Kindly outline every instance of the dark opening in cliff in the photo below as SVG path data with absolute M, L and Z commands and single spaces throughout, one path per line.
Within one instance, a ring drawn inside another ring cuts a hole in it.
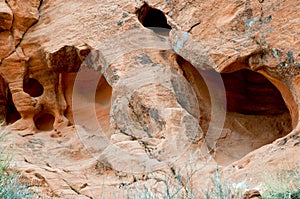
M 248 153 L 254 150 L 272 142 L 279 138 L 284 136 L 292 131 L 292 123 L 289 111 L 281 94 L 275 86 L 266 78 L 262 75 L 256 72 L 247 69 L 243 69 L 230 73 L 219 74 L 214 70 L 198 70 L 185 60 L 178 56 L 177 61 L 184 73 L 184 75 L 193 88 L 197 96 L 201 115 L 199 123 L 206 133 L 209 123 L 211 120 L 211 111 L 212 107 L 210 93 L 208 92 L 211 89 L 220 93 L 225 86 L 226 100 L 226 116 L 224 126 L 221 130 L 221 134 L 213 131 L 207 132 L 205 138 L 209 147 L 213 149 L 216 161 L 220 164 L 226 165 L 240 159 Z M 215 82 L 217 76 L 223 80 L 224 87 Z M 210 89 L 206 85 L 210 85 Z
M 39 83 L 39 81 L 33 78 L 29 78 L 27 79 L 25 78 L 23 82 L 23 91 L 30 95 L 32 97 L 38 97 L 42 95 L 44 91 L 44 90 L 43 86 Z
M 227 111 L 231 112 L 235 112 L 248 115 L 275 115 L 282 114 L 289 111 L 288 110 L 282 97 L 281 94 L 273 84 L 262 75 L 247 69 L 243 69 L 232 73 L 227 73 L 221 74 L 225 86 L 227 98 Z
M 1 75 L 0 78 L 0 123 L 5 122 L 6 118 L 7 108 L 7 84 L 6 86 L 5 81 Z
M 21 119 L 21 115 L 20 114 L 17 110 L 14 104 L 12 99 L 12 95 L 9 89 L 7 92 L 7 105 L 6 120 L 7 124 L 11 124 L 15 122 L 20 119 Z
M 46 111 L 41 111 L 41 112 L 34 116 L 34 122 L 37 129 L 43 131 L 49 131 L 53 130 L 53 124 L 55 120 L 54 116 L 48 112 Z
M 144 25 L 143 26 L 151 29 L 155 32 L 166 36 L 168 35 L 170 30 L 171 30 L 171 26 L 167 23 L 167 19 L 164 13 L 161 11 L 157 9 L 151 7 L 147 4 L 146 3 L 139 9 L 138 9 L 136 13 L 140 22 Z

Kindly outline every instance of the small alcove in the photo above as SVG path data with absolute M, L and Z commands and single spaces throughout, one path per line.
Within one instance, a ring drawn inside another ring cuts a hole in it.
M 44 89 L 41 83 L 37 80 L 33 78 L 27 78 L 29 79 L 24 79 L 23 84 L 23 91 L 30 95 L 32 97 L 38 97 L 42 95 L 44 91 Z
M 292 122 L 291 115 L 279 90 L 263 75 L 245 68 L 239 69 L 232 72 L 218 74 L 215 70 L 200 70 L 196 68 L 182 57 L 178 56 L 177 61 L 182 70 L 184 75 L 196 93 L 199 105 L 201 115 L 199 123 L 205 133 L 205 137 L 210 148 L 213 147 L 215 158 L 218 163 L 222 165 L 227 165 L 243 157 L 250 152 L 272 142 L 281 137 L 283 137 L 292 131 Z M 211 97 L 207 85 L 210 85 L 212 89 L 218 93 L 225 92 L 226 96 L 226 101 L 225 105 L 226 115 L 224 126 L 221 134 L 207 131 L 211 117 Z M 219 77 L 223 82 L 224 86 L 216 84 L 215 77 Z
M 21 115 L 20 114 L 16 108 L 13 101 L 12 96 L 12 95 L 9 89 L 7 91 L 7 102 L 6 106 L 7 106 L 6 118 L 6 122 L 7 124 L 11 124 L 15 122 L 20 119 L 21 119 Z
M 49 131 L 53 130 L 53 126 L 55 119 L 55 118 L 50 112 L 46 111 L 42 111 L 40 112 L 34 116 L 34 123 L 37 129 L 43 131 Z
M 152 30 L 158 34 L 165 35 L 163 36 L 168 36 L 170 29 L 171 31 L 171 26 L 168 24 L 167 19 L 165 15 L 162 11 L 152 7 L 145 3 L 140 9 L 138 9 L 136 13 L 140 22 L 141 22 L 143 26 L 148 28 Z

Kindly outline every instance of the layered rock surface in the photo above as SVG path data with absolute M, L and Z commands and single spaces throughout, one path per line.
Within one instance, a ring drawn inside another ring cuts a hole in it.
M 205 187 L 208 176 L 218 163 L 226 176 L 233 176 L 232 182 L 246 179 L 249 186 L 255 185 L 260 179 L 261 168 L 272 169 L 284 160 L 293 168 L 300 159 L 295 155 L 299 149 L 299 38 L 299 3 L 278 1 L 264 2 L 244 0 L 231 2 L 217 0 L 209 2 L 148 0 L 146 4 L 142 1 L 68 1 L 56 0 L 52 1 L 0 1 L 0 108 L 4 131 L 8 133 L 5 145 L 13 148 L 16 153 L 14 160 L 24 179 L 41 196 L 52 198 L 97 198 L 101 197 L 113 198 L 115 193 L 121 198 L 139 186 L 146 186 L 158 193 L 162 192 L 163 182 L 167 178 L 176 186 L 176 177 L 191 159 L 189 154 L 196 154 L 191 163 L 196 173 L 192 179 L 194 185 Z

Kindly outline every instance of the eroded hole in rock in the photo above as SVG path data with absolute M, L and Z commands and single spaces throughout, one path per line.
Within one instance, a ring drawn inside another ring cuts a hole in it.
M 32 97 L 38 97 L 42 95 L 44 91 L 44 90 L 43 86 L 39 83 L 39 81 L 33 78 L 27 78 L 29 79 L 24 79 L 23 84 L 23 91 L 30 95 Z
M 0 78 L 0 123 L 4 122 L 6 120 L 7 106 L 7 87 L 3 78 L 2 77 L 1 75 Z
M 281 94 L 273 84 L 261 74 L 245 69 L 243 69 L 232 73 L 227 73 L 221 74 L 226 89 L 227 101 L 227 111 L 231 112 L 235 112 L 248 115 L 277 115 L 289 112 L 281 95 Z
M 15 122 L 20 119 L 21 119 L 21 115 L 20 114 L 17 110 L 14 104 L 12 99 L 12 95 L 9 89 L 7 92 L 7 105 L 6 122 L 7 124 L 11 124 Z
M 74 87 L 76 77 L 79 73 L 62 73 L 62 81 L 64 92 L 65 97 L 68 106 L 65 112 L 66 117 L 74 124 L 74 114 L 76 114 L 76 120 L 79 120 L 83 123 L 90 126 L 96 124 L 89 124 L 93 121 L 90 119 L 96 115 L 98 122 L 101 127 L 103 131 L 108 131 L 110 124 L 110 111 L 111 105 L 112 89 L 106 80 L 104 76 L 101 77 L 97 85 L 96 91 L 91 91 L 94 93 L 90 93 L 89 89 L 91 82 L 91 78 L 93 78 L 93 74 L 87 74 L 86 77 L 82 77 L 83 82 L 79 84 L 81 86 Z M 72 99 L 76 96 L 76 100 Z
M 151 7 L 147 4 L 145 3 L 136 13 L 140 22 L 144 25 L 143 26 L 151 29 L 155 32 L 162 35 L 168 36 L 170 29 L 171 31 L 171 26 L 167 23 L 167 19 L 164 13 L 161 11 L 157 9 Z
M 50 113 L 46 111 L 41 111 L 41 112 L 34 116 L 34 122 L 37 129 L 43 131 L 49 131 L 53 130 L 53 126 L 55 119 L 55 117 Z
M 221 74 L 225 85 L 227 102 L 227 117 L 221 137 L 217 143 L 216 159 L 221 164 L 228 164 L 239 159 L 248 153 L 262 146 L 270 143 L 281 137 L 285 136 L 292 131 L 292 122 L 290 114 L 282 97 L 281 94 L 274 85 L 261 74 L 245 69 L 230 73 Z
M 291 117 L 281 94 L 273 84 L 261 74 L 246 69 L 242 69 L 234 72 L 221 74 L 221 77 L 224 83 L 226 95 L 227 105 L 226 116 L 224 126 L 221 135 L 213 131 L 206 134 L 206 140 L 208 145 L 214 148 L 216 162 L 222 165 L 226 165 L 240 159 L 250 152 L 274 141 L 277 139 L 286 135 L 292 131 L 292 124 Z M 220 75 L 215 70 L 199 71 L 188 62 L 179 57 L 177 61 L 184 72 L 184 75 L 194 89 L 198 99 L 202 116 L 199 123 L 202 128 L 206 129 L 211 116 L 210 110 L 211 110 L 210 98 L 206 84 L 211 85 L 213 90 L 217 90 L 223 88 L 215 83 L 215 77 Z

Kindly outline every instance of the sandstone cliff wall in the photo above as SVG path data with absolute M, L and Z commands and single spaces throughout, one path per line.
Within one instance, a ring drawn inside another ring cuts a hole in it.
M 294 166 L 299 158 L 294 156 L 299 142 L 299 69 L 300 64 L 299 35 L 299 1 L 258 1 L 242 0 L 229 2 L 219 0 L 207 1 L 163 0 L 135 1 L 92 0 L 85 2 L 77 0 L 31 1 L 1 0 L 0 5 L 0 115 L 3 129 L 7 131 L 18 152 L 16 159 L 25 179 L 34 179 L 32 184 L 51 197 L 81 196 L 93 198 L 102 194 L 121 190 L 113 186 L 124 181 L 129 185 L 139 182 L 158 186 L 157 175 L 161 172 L 167 175 L 173 175 L 171 171 L 181 169 L 191 153 L 200 147 L 205 155 L 196 161 L 196 169 L 213 157 L 213 165 L 217 163 L 225 168 L 224 172 L 232 172 L 239 178 L 249 173 L 256 174 L 251 165 L 263 156 L 267 158 L 260 164 L 268 166 L 268 161 L 281 162 L 283 157 L 291 156 L 286 161 Z M 204 179 L 213 167 L 196 175 L 195 182 Z M 106 181 L 103 190 L 99 189 L 98 180 Z M 237 168 L 246 170 L 231 171 L 232 165 Z M 285 146 L 285 152 L 274 152 Z M 32 152 L 23 152 L 28 146 Z M 151 172 L 158 174 L 151 177 Z

